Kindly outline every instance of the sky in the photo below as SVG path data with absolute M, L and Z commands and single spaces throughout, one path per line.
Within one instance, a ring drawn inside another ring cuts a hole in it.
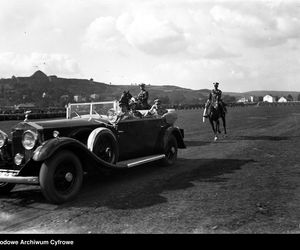
M 48 75 L 55 75 L 59 77 L 91 79 L 95 81 L 116 84 L 129 84 L 142 83 L 154 85 L 174 85 L 191 89 L 213 88 L 213 82 L 219 82 L 220 90 L 239 92 L 262 90 L 300 91 L 300 1 L 293 0 L 138 0 L 0 0 L 0 78 L 8 78 L 12 76 L 30 76 L 37 70 L 41 70 Z

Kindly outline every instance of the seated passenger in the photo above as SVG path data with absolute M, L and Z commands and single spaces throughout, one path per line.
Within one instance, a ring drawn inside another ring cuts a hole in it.
M 159 116 L 159 117 L 169 112 L 164 108 L 162 107 L 161 102 L 159 99 L 155 99 L 157 100 L 154 100 L 154 104 L 151 108 L 147 113 L 146 115 L 148 116 L 149 115 Z
M 120 102 L 119 105 L 119 107 L 122 109 L 117 113 L 115 123 L 116 123 L 122 120 L 128 119 L 132 116 L 129 113 L 129 111 L 127 107 L 127 104 L 122 102 Z
M 137 109 L 136 111 L 137 106 L 137 102 L 134 100 L 132 100 L 129 104 L 130 109 L 129 114 L 132 118 L 141 118 L 143 117 L 142 113 L 140 113 Z

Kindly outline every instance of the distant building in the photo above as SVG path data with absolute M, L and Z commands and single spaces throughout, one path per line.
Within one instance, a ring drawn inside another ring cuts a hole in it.
M 280 97 L 278 101 L 278 102 L 283 103 L 287 102 L 287 99 L 284 97 Z
M 254 96 L 250 96 L 249 98 L 249 102 L 254 102 L 255 101 L 255 97 Z
M 275 102 L 275 98 L 273 96 L 269 95 L 265 95 L 263 98 L 263 102 L 268 102 L 272 103 Z
M 247 102 L 247 99 L 244 97 L 241 98 L 236 101 L 239 103 L 243 103 Z
M 15 109 L 21 109 L 30 108 L 34 108 L 35 106 L 35 104 L 31 103 L 21 103 L 23 104 L 15 105 Z
M 96 93 L 92 94 L 91 93 L 90 98 L 92 100 L 99 100 L 100 96 L 99 94 L 94 94 Z
M 56 75 L 52 75 L 48 77 L 49 82 L 51 82 L 58 79 L 58 77 Z
M 79 102 L 81 98 L 81 96 L 77 95 L 76 94 L 73 98 L 75 102 Z
M 61 97 L 60 95 L 60 100 L 65 101 L 69 100 L 69 95 L 62 95 Z
M 86 102 L 86 97 L 84 97 L 80 95 L 75 95 L 73 98 L 75 102 Z

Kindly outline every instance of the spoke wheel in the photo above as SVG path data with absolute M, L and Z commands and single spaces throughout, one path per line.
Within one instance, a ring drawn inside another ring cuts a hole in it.
M 111 133 L 112 132 L 105 130 L 101 130 L 103 131 L 100 131 L 95 140 L 93 148 L 93 153 L 95 153 L 98 157 L 107 162 L 114 164 L 116 163 L 118 156 L 117 142 L 115 138 Z
M 39 178 L 42 191 L 44 195 L 50 202 L 58 204 L 68 201 L 72 200 L 78 193 L 82 185 L 83 173 L 80 161 L 76 155 L 69 151 L 63 150 L 54 155 L 49 159 L 44 162 L 41 167 Z

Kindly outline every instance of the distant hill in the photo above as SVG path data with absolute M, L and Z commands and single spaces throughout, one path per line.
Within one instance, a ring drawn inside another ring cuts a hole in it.
M 54 75 L 47 76 L 46 74 L 38 70 L 33 75 L 26 77 L 18 77 L 14 76 L 6 79 L 0 79 L 0 106 L 17 105 L 23 103 L 32 103 L 38 106 L 63 106 L 69 102 L 75 102 L 74 98 L 79 102 L 101 101 L 118 100 L 124 90 L 129 90 L 134 97 L 140 92 L 139 85 L 114 85 L 101 82 L 97 82 L 92 79 L 75 79 L 61 78 Z M 147 85 L 146 87 L 149 92 L 149 99 L 150 103 L 157 98 L 162 99 L 162 102 L 168 104 L 197 104 L 205 102 L 210 90 L 206 89 L 194 90 L 171 85 L 160 85 L 162 86 Z M 300 92 L 276 91 L 252 91 L 244 93 L 223 92 L 224 99 L 230 102 L 234 102 L 238 98 L 243 97 L 247 98 L 252 95 L 257 96 L 262 96 L 269 94 L 276 96 L 286 96 L 291 93 L 295 100 Z
M 241 93 L 237 92 L 223 92 L 223 94 L 224 94 L 236 97 L 237 98 L 241 98 L 243 97 L 248 98 L 251 96 L 259 97 L 260 96 L 262 97 L 266 95 L 270 95 L 276 97 L 276 96 L 280 98 L 282 96 L 286 97 L 290 94 L 294 98 L 292 99 L 297 100 L 298 96 L 300 93 L 300 92 L 294 91 L 282 91 L 264 90 L 257 90 L 255 91 L 250 91 Z

